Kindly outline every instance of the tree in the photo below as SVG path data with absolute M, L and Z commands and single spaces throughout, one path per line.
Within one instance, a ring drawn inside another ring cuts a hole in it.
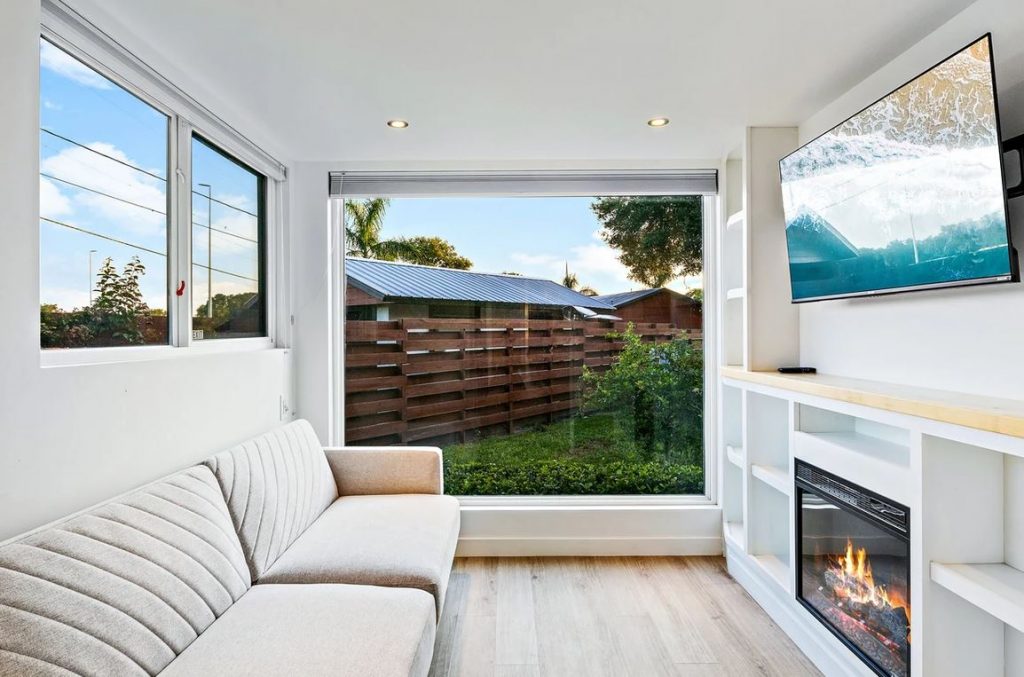
M 702 270 L 703 250 L 703 223 L 701 198 L 693 196 L 609 197 L 596 199 L 590 207 L 602 224 L 601 237 L 606 243 L 619 251 L 619 260 L 628 268 L 630 278 L 649 287 L 661 287 L 677 277 L 699 274 Z
M 686 292 L 686 295 L 699 303 L 703 304 L 703 289 L 698 287 L 698 288 L 691 289 Z
M 114 340 L 133 344 L 142 343 L 144 339 L 138 319 L 147 313 L 148 307 L 144 300 L 140 286 L 140 279 L 145 273 L 145 267 L 137 256 L 133 256 L 119 274 L 109 256 L 104 260 L 97 274 L 96 298 L 91 307 L 92 322 L 89 328 L 93 335 L 110 337 Z
M 644 342 L 631 322 L 624 333 L 611 333 L 610 337 L 623 341 L 624 347 L 613 364 L 605 372 L 596 372 L 585 366 L 583 372 L 584 412 L 606 411 L 612 414 L 626 429 L 646 456 L 651 457 L 661 454 L 670 459 L 698 465 L 702 457 L 703 413 L 703 357 L 701 349 L 685 338 L 675 338 L 669 342 L 656 344 Z
M 459 254 L 451 243 L 439 237 L 433 236 L 418 236 L 407 238 L 400 238 L 390 241 L 395 247 L 395 254 L 398 259 L 406 262 L 429 266 L 468 270 L 473 265 L 471 260 Z
M 195 313 L 197 321 L 201 321 L 205 328 L 215 329 L 247 308 L 249 303 L 258 295 L 253 292 L 241 292 L 243 293 L 230 294 L 216 293 L 212 299 L 212 319 L 206 317 L 208 304 L 204 303 L 198 307 Z
M 349 200 L 345 202 L 344 206 L 347 217 L 345 229 L 346 233 L 347 255 L 357 256 L 364 258 L 378 258 L 377 254 L 380 247 L 380 236 L 386 211 L 389 204 L 389 200 L 381 198 L 359 201 Z
M 565 274 L 561 283 L 564 286 L 572 290 L 577 291 L 583 295 L 590 297 L 597 296 L 598 292 L 593 288 L 589 286 L 580 287 L 578 279 L 575 273 L 570 272 L 566 261 Z
M 442 238 L 434 236 L 420 236 L 382 240 L 381 238 L 385 215 L 390 201 L 384 197 L 359 201 L 345 201 L 346 223 L 346 255 L 388 261 L 400 261 L 428 266 L 467 269 L 472 268 L 472 261 L 460 255 L 452 244 Z

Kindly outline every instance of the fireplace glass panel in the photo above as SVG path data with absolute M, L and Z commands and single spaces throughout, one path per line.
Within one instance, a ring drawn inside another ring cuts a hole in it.
M 828 499 L 801 485 L 798 491 L 800 506 L 800 565 L 798 587 L 799 598 L 815 615 L 880 675 L 907 677 L 910 673 L 909 540 L 906 535 L 865 516 L 833 495 Z M 853 499 L 876 507 L 879 502 L 867 497 Z

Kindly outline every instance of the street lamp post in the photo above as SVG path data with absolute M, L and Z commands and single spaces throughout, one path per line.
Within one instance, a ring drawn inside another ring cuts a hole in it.
M 207 188 L 208 206 L 207 222 L 208 240 L 208 263 L 207 267 L 208 287 L 207 318 L 213 318 L 212 279 L 212 185 L 199 182 L 198 186 Z
M 94 249 L 90 249 L 88 254 L 89 262 L 89 305 L 92 306 L 93 302 L 93 295 L 94 291 L 93 280 L 93 254 L 98 252 Z

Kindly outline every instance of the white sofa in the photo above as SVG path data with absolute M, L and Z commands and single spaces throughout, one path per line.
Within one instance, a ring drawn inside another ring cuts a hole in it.
M 339 675 L 367 677 L 426 675 L 459 531 L 459 509 L 456 499 L 442 495 L 440 452 L 437 448 L 322 448 L 308 423 L 299 421 L 250 441 L 195 466 L 0 545 L 0 677 L 28 675 Z

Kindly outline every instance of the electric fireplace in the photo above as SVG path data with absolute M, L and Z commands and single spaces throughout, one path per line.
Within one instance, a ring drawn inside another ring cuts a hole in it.
M 796 460 L 797 541 L 798 561 L 796 587 L 798 600 L 876 673 L 888 677 L 906 677 L 910 675 L 910 516 L 908 508 L 804 462 Z

